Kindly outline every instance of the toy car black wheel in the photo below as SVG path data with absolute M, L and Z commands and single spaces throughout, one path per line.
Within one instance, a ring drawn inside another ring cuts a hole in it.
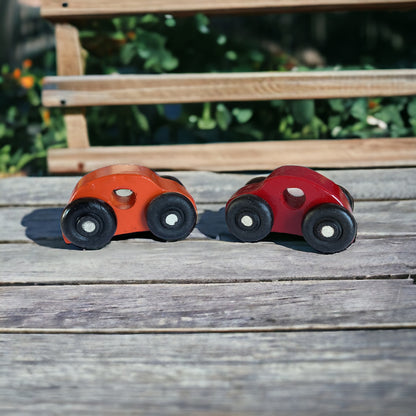
M 191 232 L 195 226 L 197 218 L 197 214 L 193 205 L 189 199 L 178 193 L 164 193 L 152 200 L 147 209 L 147 223 L 150 230 L 156 237 L 166 241 L 174 241 L 186 238 Z
M 268 203 L 258 196 L 247 194 L 235 198 L 228 206 L 225 213 L 227 226 L 233 235 L 242 241 L 253 242 L 264 239 L 271 231 L 273 223 L 273 213 Z
M 303 235 L 305 239 L 311 247 L 318 251 L 326 254 L 330 254 L 343 251 L 353 243 L 356 237 L 357 229 L 356 221 L 349 211 L 342 207 L 334 204 L 324 204 L 310 210 L 305 216 L 303 221 L 302 228 Z
M 246 184 L 247 185 L 261 182 L 265 179 L 267 178 L 264 176 L 257 176 L 259 177 L 255 177 L 249 180 Z
M 354 199 L 347 189 L 342 186 L 339 185 L 339 186 L 347 198 L 351 207 L 352 210 L 354 210 Z
M 109 243 L 116 230 L 116 217 L 112 208 L 104 202 L 97 199 L 89 198 L 84 198 L 72 201 L 65 209 L 61 218 L 61 227 L 63 233 L 69 241 L 80 248 L 93 250 L 102 248 Z

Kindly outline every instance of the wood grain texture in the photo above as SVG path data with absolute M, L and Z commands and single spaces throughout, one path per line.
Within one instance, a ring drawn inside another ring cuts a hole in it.
M 187 103 L 229 101 L 248 101 L 286 99 L 306 99 L 363 97 L 409 95 L 416 95 L 416 70 L 408 69 L 394 70 L 319 71 L 303 72 L 214 73 L 200 74 L 124 75 L 93 75 L 60 77 L 44 77 L 42 100 L 45 106 L 65 107 L 86 106 L 175 103 Z
M 1 414 L 37 415 L 54 414 L 77 415 L 83 414 L 120 415 L 142 414 L 147 416 L 188 414 L 197 416 L 222 415 L 303 415 L 311 416 L 334 415 L 357 415 L 413 416 L 416 405 L 415 389 L 416 355 L 416 332 L 412 330 L 392 331 L 355 331 L 287 333 L 148 335 L 72 335 L 0 334 L 0 410 Z
M 402 280 L 338 281 L 334 282 L 299 282 L 212 284 L 97 285 L 4 287 L 0 292 L 0 331 L 6 329 L 56 329 L 62 331 L 73 329 L 84 330 L 112 329 L 116 333 L 122 331 L 149 329 L 195 329 L 216 328 L 240 330 L 246 328 L 252 331 L 257 328 L 266 329 L 292 330 L 297 328 L 320 329 L 326 327 L 333 330 L 354 327 L 367 329 L 370 325 L 387 326 L 416 325 L 416 287 L 412 279 Z
M 85 61 L 83 57 L 78 30 L 74 26 L 67 24 L 55 24 L 56 49 L 57 73 L 62 76 L 75 75 L 79 76 L 84 74 Z M 67 143 L 69 148 L 84 148 L 89 147 L 89 142 L 86 117 L 84 109 L 66 109 L 64 112 L 64 117 L 67 133 Z
M 407 0 L 368 0 L 364 2 L 357 0 L 263 0 L 256 1 L 250 0 L 200 0 L 196 2 L 188 0 L 178 0 L 174 2 L 167 0 L 148 1 L 144 0 L 120 0 L 116 2 L 109 0 L 73 0 L 65 2 L 67 6 L 63 6 L 64 2 L 60 0 L 42 0 L 41 14 L 47 18 L 67 18 L 118 15 L 128 14 L 155 13 L 202 12 L 209 13 L 251 12 L 255 11 L 266 12 L 272 11 L 289 12 L 309 10 L 336 10 L 378 8 L 389 8 L 396 9 L 404 7 L 409 8 L 415 7 L 415 1 Z
M 81 173 L 93 170 L 99 167 L 119 163 L 132 163 L 141 164 L 156 169 L 229 171 L 272 170 L 281 165 L 291 164 L 307 166 L 317 168 L 346 168 L 396 166 L 416 166 L 416 138 L 398 138 L 396 139 L 366 139 L 303 141 L 275 141 L 184 145 L 93 147 L 86 149 L 50 149 L 48 153 L 48 168 L 51 173 L 59 174 L 66 173 Z
M 416 168 L 399 168 L 393 169 L 320 170 L 320 172 L 335 182 L 347 188 L 356 200 L 395 200 L 416 199 Z M 0 180 L 0 207 L 7 207 L 14 206 L 47 207 L 65 206 L 73 189 L 80 178 L 79 176 L 73 177 L 12 177 Z M 221 173 L 198 171 L 164 172 L 172 174 L 180 179 L 199 204 L 206 204 L 225 203 L 236 190 L 243 186 L 246 182 L 260 173 L 253 173 L 249 174 Z M 280 166 L 275 164 L 274 168 Z M 263 172 L 267 175 L 270 172 Z
M 37 242 L 58 241 L 62 239 L 60 227 L 60 218 L 64 207 L 48 207 L 44 208 L 22 207 L 0 207 L 0 243 Z M 392 201 L 360 202 L 356 203 L 354 215 L 358 223 L 358 237 L 363 238 L 416 236 L 416 201 Z M 194 240 L 231 237 L 226 226 L 223 204 L 198 204 L 198 210 L 199 218 L 197 226 L 188 238 Z
M 416 236 L 372 239 L 359 239 L 346 251 L 332 255 L 324 255 L 313 252 L 303 239 L 278 235 L 267 241 L 251 244 L 223 240 L 233 237 L 228 234 L 219 237 L 224 241 L 206 240 L 188 240 L 172 243 L 163 243 L 147 239 L 132 239 L 125 241 L 112 241 L 106 248 L 96 251 L 82 251 L 66 245 L 63 241 L 40 241 L 36 244 L 1 244 L 0 249 L 0 284 L 71 283 L 141 282 L 214 283 L 302 280 L 308 279 L 317 280 L 379 278 L 401 278 L 414 277 L 416 270 Z

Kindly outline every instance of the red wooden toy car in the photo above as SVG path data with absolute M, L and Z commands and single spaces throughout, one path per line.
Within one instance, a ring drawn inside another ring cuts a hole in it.
M 348 191 L 322 175 L 308 168 L 297 166 L 284 166 L 275 170 L 267 177 L 254 178 L 232 196 L 226 206 L 226 222 L 231 232 L 239 239 L 243 241 L 258 241 L 264 238 L 271 232 L 294 234 L 303 236 L 308 243 L 316 250 L 323 253 L 335 253 L 346 249 L 355 241 L 357 230 L 356 222 L 352 214 L 354 201 Z
M 160 176 L 148 168 L 135 165 L 115 165 L 102 168 L 89 173 L 80 180 L 74 189 L 69 202 L 64 211 L 61 218 L 61 226 L 63 237 L 66 243 L 71 243 L 85 249 L 99 249 L 109 243 L 113 236 L 117 235 L 150 230 L 155 236 L 163 240 L 170 241 L 182 239 L 188 236 L 195 226 L 197 217 L 196 204 L 185 188 L 176 178 L 168 176 Z

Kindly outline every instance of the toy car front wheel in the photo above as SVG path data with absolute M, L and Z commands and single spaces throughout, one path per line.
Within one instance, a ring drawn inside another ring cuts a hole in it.
M 242 241 L 253 242 L 264 239 L 271 231 L 273 223 L 273 213 L 268 203 L 258 196 L 248 194 L 237 197 L 229 204 L 226 210 L 226 219 L 227 225 L 232 234 Z
M 156 237 L 166 241 L 174 241 L 186 238 L 191 232 L 195 226 L 197 217 L 195 209 L 190 200 L 184 196 L 178 193 L 164 193 L 152 200 L 147 209 L 147 223 L 150 230 Z
M 326 254 L 330 254 L 343 251 L 353 243 L 356 237 L 357 229 L 356 221 L 349 211 L 342 207 L 334 204 L 324 204 L 310 210 L 305 216 L 303 221 L 302 228 L 303 235 L 305 239 L 311 247 L 318 251 Z
M 70 242 L 79 247 L 85 249 L 100 249 L 109 243 L 115 232 L 116 228 L 116 218 L 113 210 L 109 205 L 97 199 L 89 198 L 84 198 L 72 201 L 65 209 L 61 218 L 61 224 L 62 232 Z

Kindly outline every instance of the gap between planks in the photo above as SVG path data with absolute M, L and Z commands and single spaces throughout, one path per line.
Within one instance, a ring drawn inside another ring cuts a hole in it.
M 410 321 L 409 323 L 381 324 L 345 325 L 333 326 L 335 325 L 307 325 L 283 326 L 261 327 L 248 327 L 244 328 L 240 327 L 218 328 L 139 328 L 135 329 L 127 328 L 117 328 L 91 329 L 73 328 L 69 329 L 55 328 L 0 328 L 0 334 L 62 334 L 95 335 L 124 335 L 147 334 L 210 334 L 253 333 L 268 333 L 291 332 L 319 332 L 358 331 L 371 330 L 378 331 L 393 330 L 416 329 L 416 323 Z

